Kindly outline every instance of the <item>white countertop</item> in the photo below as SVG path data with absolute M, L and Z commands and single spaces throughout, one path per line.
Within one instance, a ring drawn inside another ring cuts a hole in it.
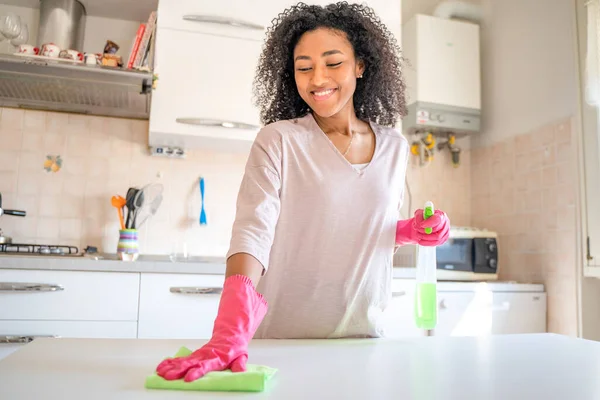
M 107 399 L 115 400 L 240 398 L 247 399 L 326 399 L 330 400 L 345 399 L 493 400 L 548 399 L 583 400 L 600 398 L 600 343 L 550 334 L 492 336 L 487 338 L 450 337 L 431 337 L 402 340 L 377 339 L 292 341 L 252 341 L 249 362 L 279 368 L 269 387 L 264 393 L 235 393 L 185 392 L 144 389 L 144 380 L 164 357 L 173 353 L 183 345 L 195 350 L 203 341 L 112 339 L 38 339 L 0 361 L 0 399 L 42 399 L 46 400 Z

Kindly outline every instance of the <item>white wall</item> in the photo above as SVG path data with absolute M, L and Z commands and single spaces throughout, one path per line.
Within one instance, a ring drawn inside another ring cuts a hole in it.
M 574 115 L 577 111 L 577 77 L 576 72 L 573 17 L 574 13 L 573 1 L 564 0 L 483 0 L 485 18 L 482 28 L 482 110 L 483 134 L 473 145 L 489 145 L 515 135 L 533 130 L 550 122 Z
M 111 40 L 120 46 L 118 53 L 126 61 L 130 51 L 138 28 L 141 21 L 131 21 L 102 18 L 104 17 L 87 16 L 84 40 L 83 52 L 101 53 L 107 40 Z M 29 31 L 29 44 L 39 46 L 43 43 L 37 43 L 37 36 L 39 20 L 39 9 L 12 6 L 0 4 L 0 15 L 9 12 L 13 12 L 20 16 L 22 20 L 28 25 Z M 0 43 L 0 53 L 13 53 L 17 50 L 14 46 L 10 45 L 9 41 L 5 40 Z

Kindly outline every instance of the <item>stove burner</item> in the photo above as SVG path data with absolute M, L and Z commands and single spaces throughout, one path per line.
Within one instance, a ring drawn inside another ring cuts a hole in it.
M 18 244 L 12 243 L 10 244 L 0 244 L 0 254 L 2 253 L 14 255 L 47 255 L 70 256 L 80 256 L 79 251 L 77 247 L 73 246 L 49 245 Z

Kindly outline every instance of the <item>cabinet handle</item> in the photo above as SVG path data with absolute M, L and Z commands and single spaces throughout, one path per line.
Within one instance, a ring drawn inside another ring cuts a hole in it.
M 439 309 L 444 310 L 442 309 L 447 309 L 447 307 L 444 299 L 442 299 L 439 304 Z
M 193 14 L 189 15 L 184 15 L 183 20 L 195 22 L 206 23 L 211 23 L 223 25 L 227 25 L 249 29 L 254 30 L 262 30 L 266 29 L 263 26 L 253 23 L 245 21 L 224 17 L 208 15 L 198 15 Z
M 407 293 L 404 291 L 398 291 L 396 292 L 392 292 L 392 297 L 400 297 L 405 295 Z
M 17 291 L 22 292 L 48 292 L 61 291 L 65 289 L 61 285 L 47 284 L 30 283 L 18 282 L 0 282 L 0 291 L 9 292 L 13 292 Z
M 177 123 L 203 126 L 220 127 L 232 129 L 232 128 L 239 129 L 254 130 L 259 129 L 259 126 L 240 122 L 209 119 L 195 118 L 176 118 Z
M 24 344 L 29 343 L 38 338 L 59 338 L 59 336 L 53 335 L 42 335 L 30 336 L 10 335 L 0 336 L 0 344 Z
M 218 294 L 222 293 L 223 288 L 217 287 L 171 287 L 170 290 L 171 293 L 188 294 Z

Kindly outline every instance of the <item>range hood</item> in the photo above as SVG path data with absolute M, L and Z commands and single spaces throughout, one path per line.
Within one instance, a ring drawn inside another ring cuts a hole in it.
M 51 111 L 59 111 L 93 115 L 142 119 L 149 119 L 150 104 L 153 76 L 151 72 L 124 70 L 119 68 L 77 63 L 67 60 L 6 54 L 0 54 L 0 106 L 24 108 Z

